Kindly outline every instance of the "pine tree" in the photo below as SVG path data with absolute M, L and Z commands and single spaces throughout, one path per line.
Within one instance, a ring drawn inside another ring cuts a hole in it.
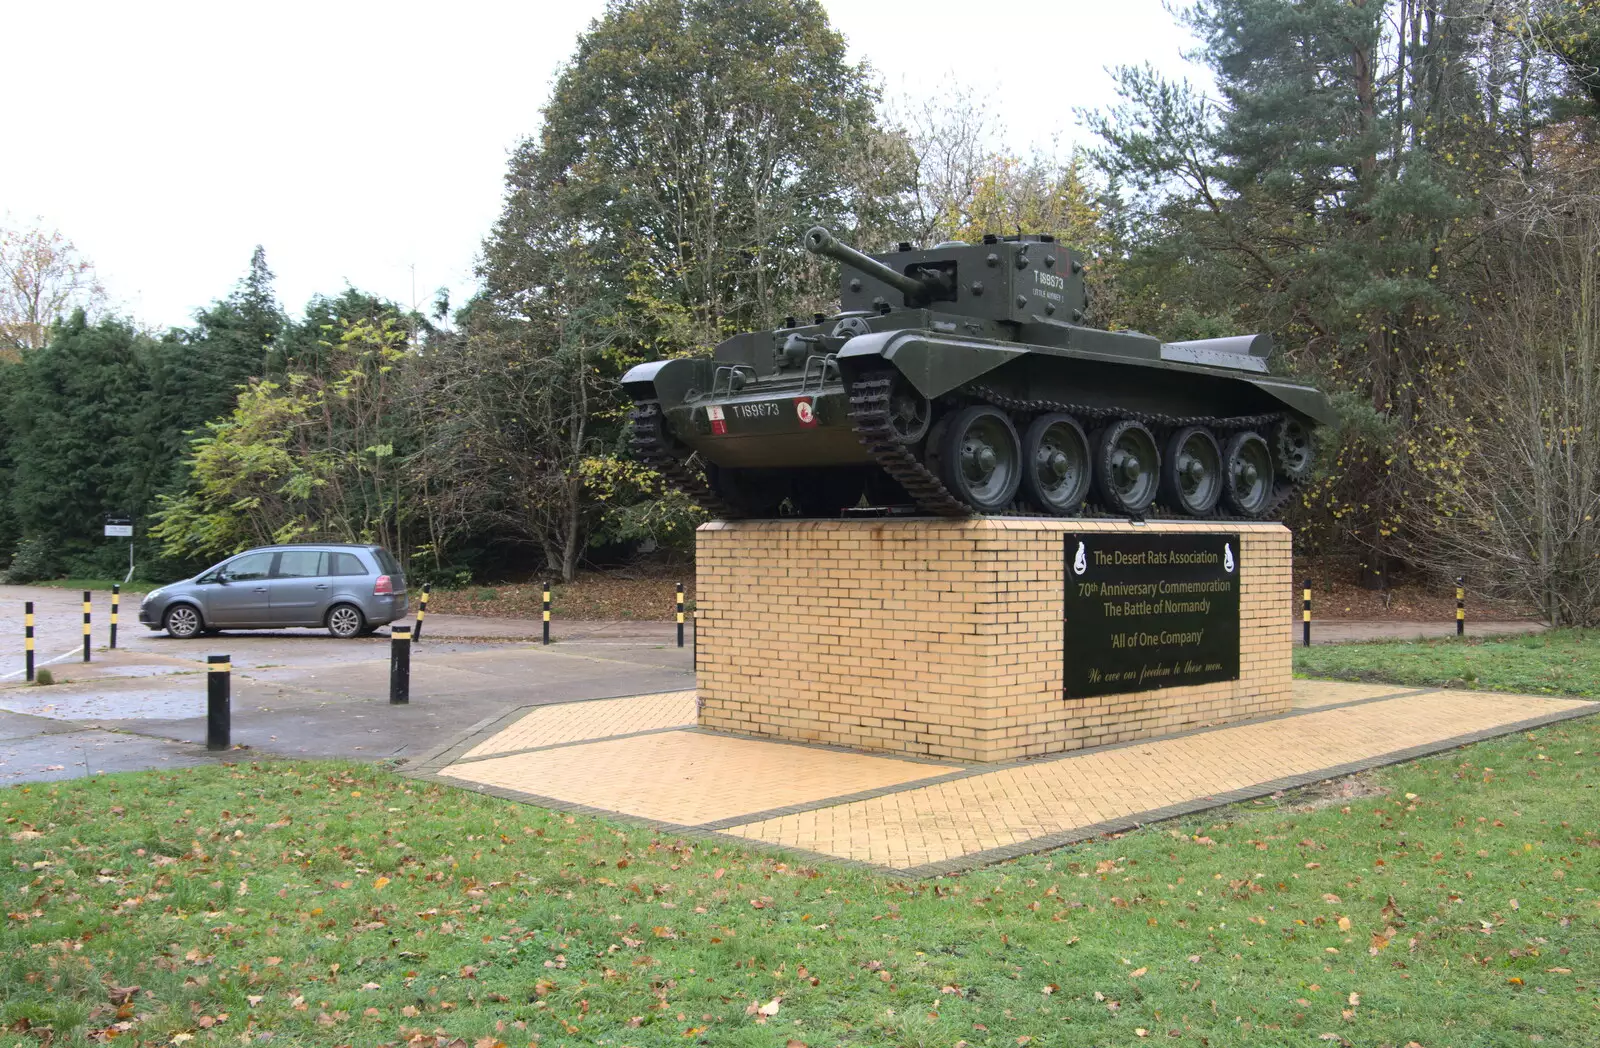
M 111 318 L 91 326 L 81 309 L 53 328 L 45 348 L 25 352 L 8 407 L 14 472 L 9 492 L 9 506 L 21 535 L 48 540 L 62 558 L 62 567 L 88 572 L 110 572 L 126 553 L 110 548 L 103 539 L 103 519 L 107 513 L 129 513 L 138 519 L 150 508 L 163 472 L 163 452 L 142 428 L 142 407 L 148 398 L 151 343 L 127 322 Z

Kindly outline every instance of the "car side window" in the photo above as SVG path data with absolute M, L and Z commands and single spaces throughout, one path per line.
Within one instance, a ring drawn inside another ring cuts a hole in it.
M 228 563 L 222 572 L 229 581 L 251 581 L 267 579 L 275 554 L 269 552 L 244 555 Z
M 288 550 L 280 554 L 278 567 L 275 574 L 275 578 L 298 578 L 317 577 L 327 574 L 325 567 L 326 552 L 313 550 Z
M 368 574 L 367 570 L 358 557 L 353 554 L 344 552 L 334 552 L 329 554 L 330 564 L 328 574 L 338 576 L 359 576 Z

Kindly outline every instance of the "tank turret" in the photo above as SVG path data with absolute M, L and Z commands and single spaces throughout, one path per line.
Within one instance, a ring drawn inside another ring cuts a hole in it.
M 630 369 L 622 384 L 634 400 L 634 454 L 720 517 L 835 516 L 842 512 L 1101 514 L 1260 519 L 1275 513 L 1314 470 L 1313 430 L 1335 418 L 1327 400 L 1318 390 L 1269 375 L 1270 337 L 1254 335 L 1166 344 L 1145 334 L 1088 327 L 1082 260 L 1049 235 L 985 236 L 976 244 L 954 241 L 868 256 L 815 226 L 802 238 L 808 250 L 841 263 L 840 312 L 732 336 L 707 356 L 653 362 Z
M 841 262 L 846 269 L 841 276 L 841 303 L 846 311 L 888 312 L 898 308 L 935 308 L 955 314 L 1018 323 L 1040 318 L 1057 318 L 1077 322 L 1083 320 L 1087 302 L 1080 259 L 1049 236 L 986 237 L 978 246 L 954 240 L 923 250 L 902 242 L 896 252 L 875 258 L 838 242 L 827 230 L 816 226 L 805 235 L 806 249 Z

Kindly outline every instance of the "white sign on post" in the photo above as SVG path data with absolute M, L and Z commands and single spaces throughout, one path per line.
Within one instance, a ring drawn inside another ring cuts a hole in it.
M 124 537 L 131 538 L 133 534 L 133 528 L 131 519 L 124 517 L 112 517 L 108 516 L 105 521 L 104 530 L 105 537 Z

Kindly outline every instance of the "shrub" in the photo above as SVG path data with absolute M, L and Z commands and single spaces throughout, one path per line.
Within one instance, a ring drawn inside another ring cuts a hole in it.
M 19 544 L 5 575 L 5 582 L 12 584 L 23 584 L 56 577 L 59 567 L 55 546 L 49 539 L 36 537 L 25 537 Z

